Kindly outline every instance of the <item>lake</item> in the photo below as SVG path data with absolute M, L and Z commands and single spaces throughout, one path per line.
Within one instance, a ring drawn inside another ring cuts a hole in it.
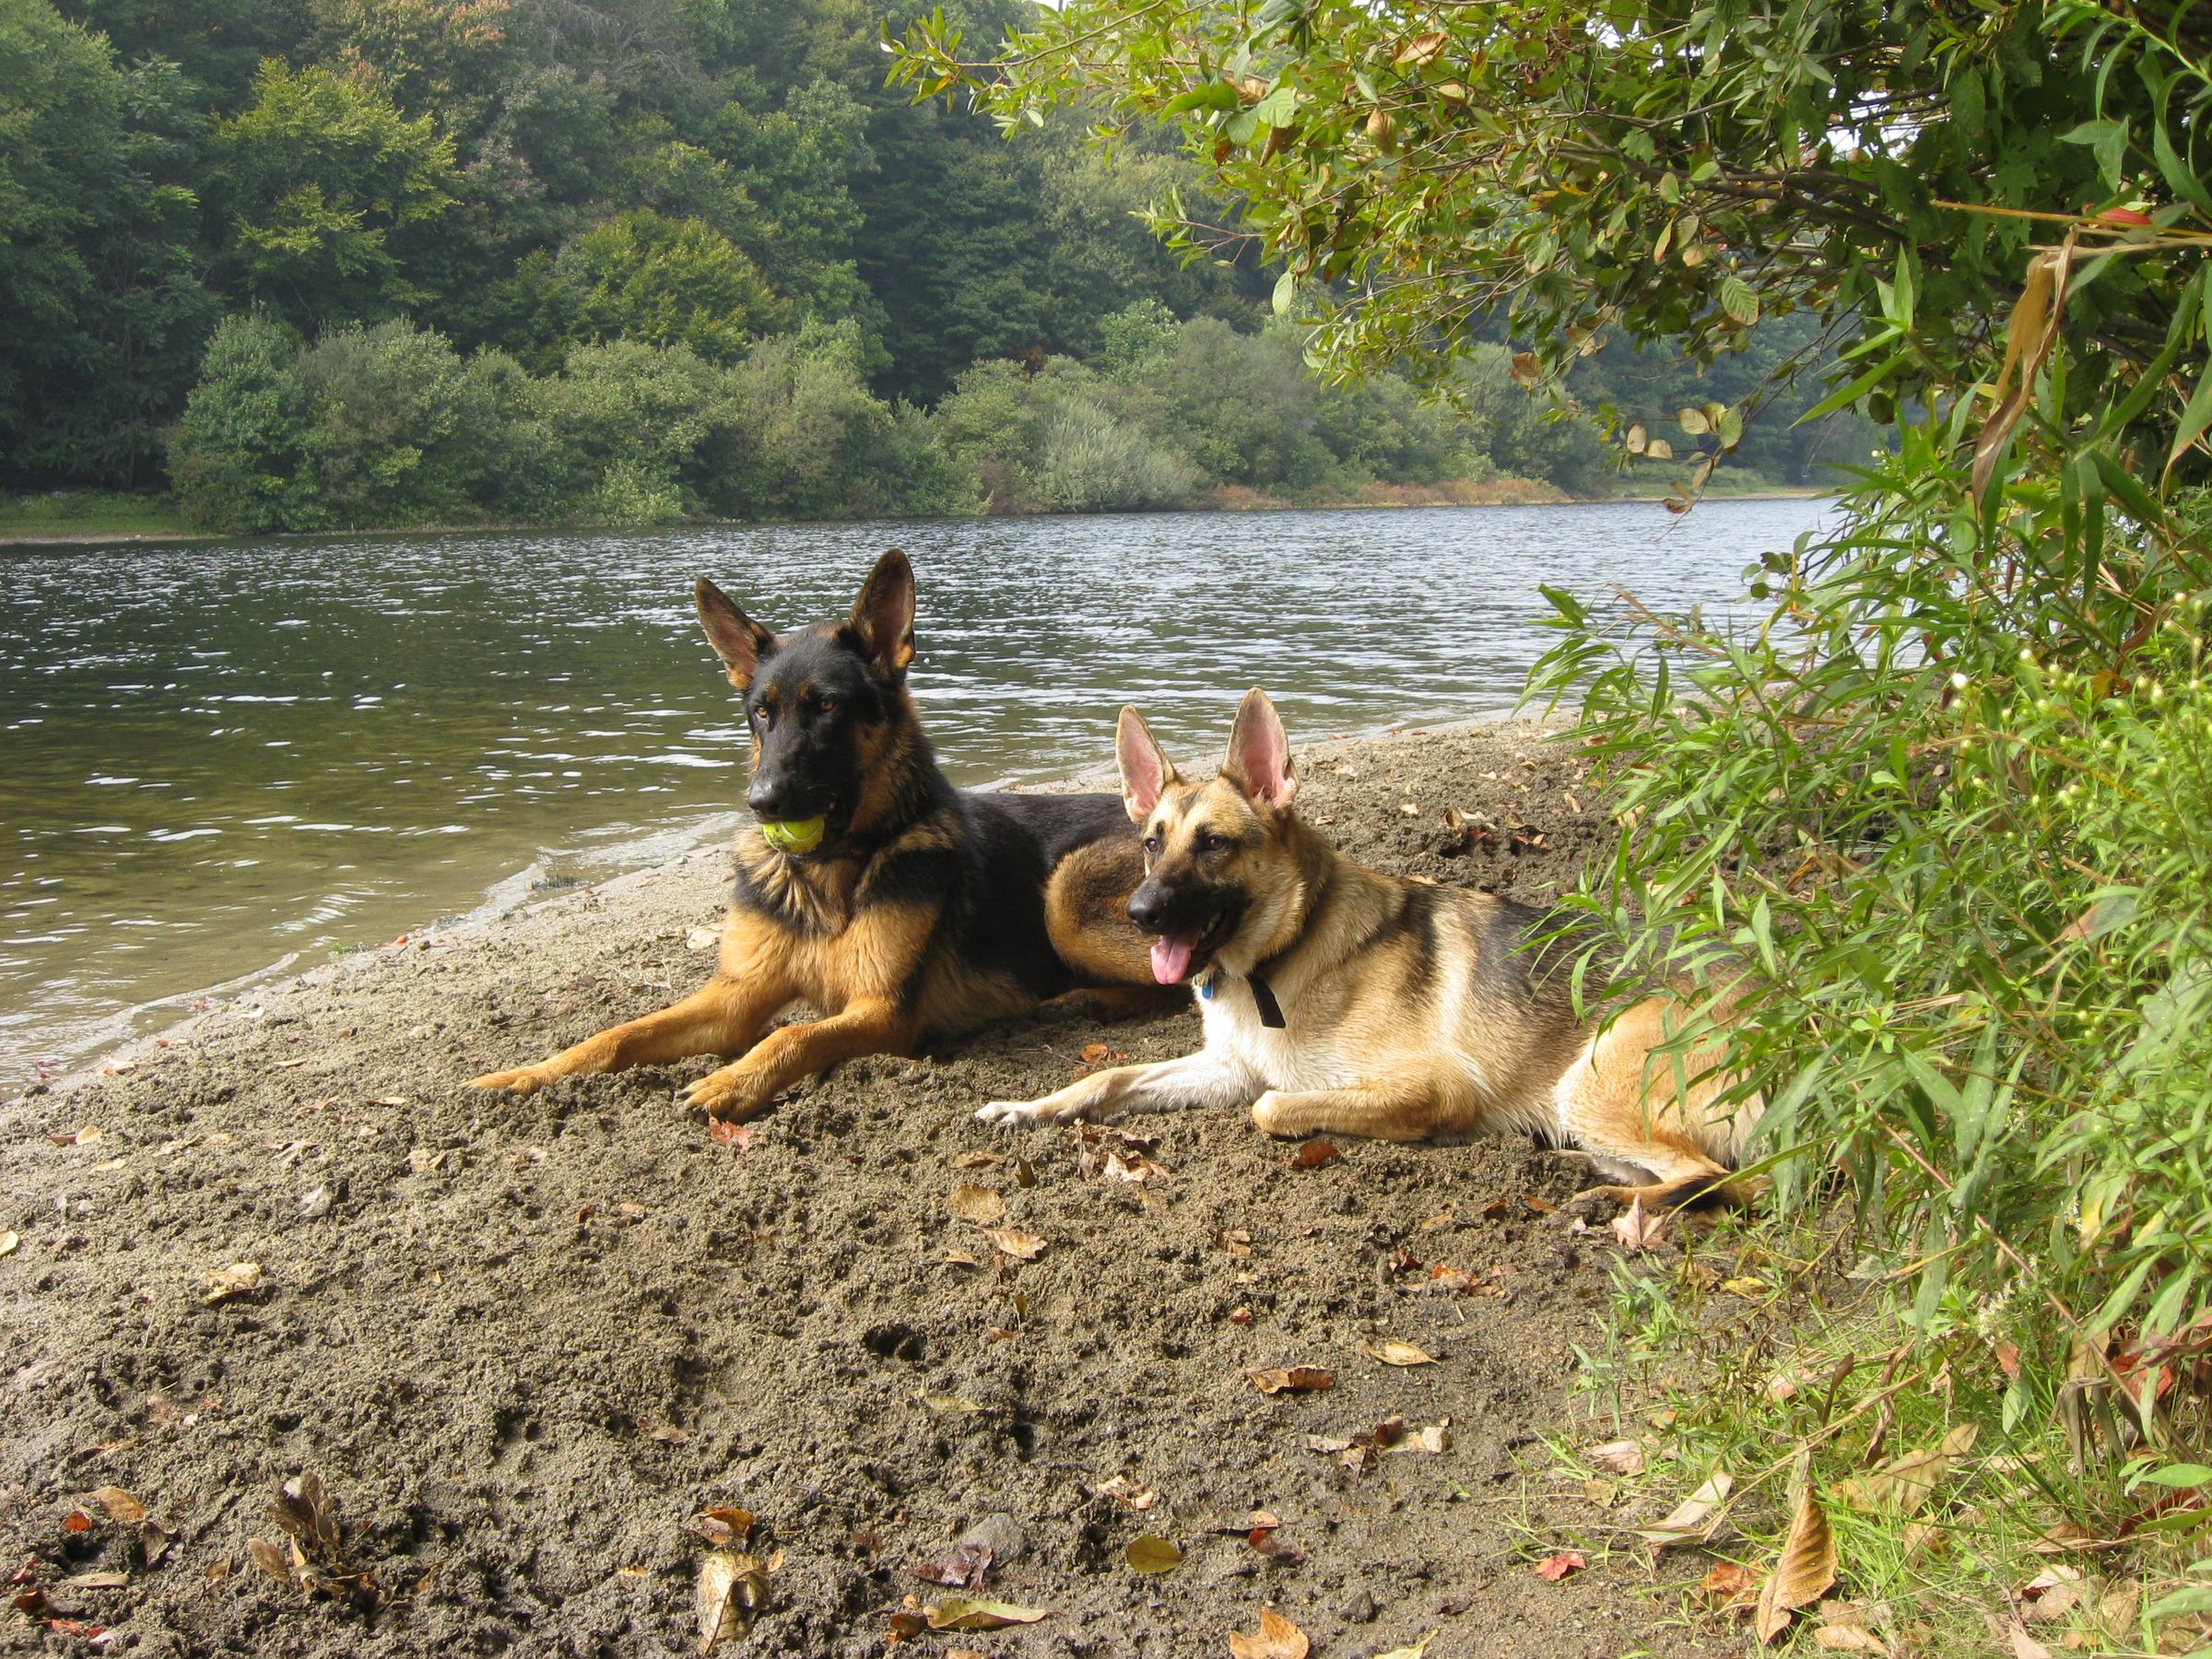
M 451 535 L 0 550 L 0 726 L 7 745 L 0 828 L 0 1088 L 46 1075 L 171 1016 L 198 993 L 283 963 L 300 967 L 556 877 L 598 879 L 729 831 L 744 785 L 735 703 L 693 620 L 689 587 L 704 572 L 773 629 L 841 613 L 880 549 L 905 546 L 919 573 L 917 701 L 949 772 L 967 783 L 1055 778 L 1110 766 L 1116 709 L 1137 702 L 1174 755 L 1212 760 L 1242 690 L 1266 686 L 1297 740 L 1507 712 L 1545 645 L 1539 582 L 1601 596 L 1618 582 L 1657 607 L 1725 609 L 1742 597 L 1744 567 L 1816 525 L 1824 502 L 1712 501 L 1680 521 L 1652 504 L 1079 517 L 608 533 Z

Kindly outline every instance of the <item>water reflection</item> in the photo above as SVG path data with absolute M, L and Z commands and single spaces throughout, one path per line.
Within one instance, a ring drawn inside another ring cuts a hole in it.
M 690 579 L 710 573 L 772 628 L 843 611 L 877 551 L 895 540 L 913 555 L 922 589 L 915 690 L 947 768 L 964 782 L 1054 776 L 1107 764 L 1115 708 L 1139 702 L 1171 750 L 1210 757 L 1242 689 L 1265 684 L 1300 737 L 1505 711 L 1542 645 L 1540 582 L 1596 594 L 1618 582 L 1659 606 L 1728 605 L 1746 564 L 1812 526 L 1817 502 L 1712 503 L 1681 523 L 1648 506 L 1150 516 L 585 535 L 398 537 L 0 552 L 0 725 L 7 746 L 0 842 L 0 1087 L 81 1051 L 117 1009 L 226 981 L 282 955 L 371 941 L 476 901 L 489 883 L 535 861 L 594 876 L 639 858 L 641 835 L 716 828 L 740 790 L 733 702 L 689 615 Z

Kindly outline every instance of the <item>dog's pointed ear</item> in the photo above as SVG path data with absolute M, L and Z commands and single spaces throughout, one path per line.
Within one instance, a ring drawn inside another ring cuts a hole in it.
M 895 547 L 886 551 L 873 569 L 853 606 L 850 626 L 863 652 L 892 685 L 901 681 L 914 653 L 913 620 L 915 597 L 913 575 L 906 554 Z
M 1140 713 L 1133 706 L 1123 707 L 1117 725 L 1116 747 L 1124 805 L 1132 820 L 1142 826 L 1170 784 L 1180 781 L 1173 767 L 1159 747 Z
M 701 576 L 695 585 L 695 602 L 700 625 L 725 670 L 731 684 L 742 692 L 748 688 L 761 659 L 775 647 L 774 636 L 746 615 L 740 607 L 710 581 Z
M 1284 727 L 1273 705 L 1263 690 L 1255 688 L 1245 694 L 1234 719 L 1221 771 L 1251 799 L 1277 810 L 1288 806 L 1296 794 L 1297 782 Z

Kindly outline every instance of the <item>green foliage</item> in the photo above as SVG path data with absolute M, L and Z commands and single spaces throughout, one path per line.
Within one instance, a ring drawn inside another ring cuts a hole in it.
M 364 329 L 355 324 L 326 333 L 297 363 L 296 371 L 307 401 L 310 421 L 300 441 L 302 482 L 312 493 L 313 514 L 300 527 L 453 524 L 473 517 L 490 472 L 500 412 L 496 392 L 500 362 L 490 356 L 465 365 L 443 336 L 396 321 Z
M 708 361 L 728 363 L 742 358 L 752 339 L 776 321 L 781 307 L 752 262 L 724 235 L 697 218 L 671 219 L 646 207 L 626 213 L 573 239 L 554 262 L 547 307 L 558 319 L 556 339 L 600 342 L 626 339 L 661 346 L 684 345 Z
M 225 254 L 244 293 L 305 326 L 328 314 L 362 319 L 382 318 L 431 297 L 408 270 L 407 255 L 429 227 L 453 205 L 457 183 L 453 142 L 438 134 L 431 117 L 406 118 L 365 66 L 341 74 L 319 66 L 295 71 L 272 59 L 256 76 L 253 104 L 216 129 L 218 199 L 226 228 Z
M 216 330 L 203 361 L 201 375 L 171 441 L 170 467 L 182 509 L 196 524 L 227 531 L 259 532 L 293 527 L 312 510 L 300 473 L 309 400 L 297 369 L 300 345 L 294 331 L 262 312 L 227 318 Z

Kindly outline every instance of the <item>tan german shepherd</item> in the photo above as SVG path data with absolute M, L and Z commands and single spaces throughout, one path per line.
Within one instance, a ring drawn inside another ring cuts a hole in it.
M 774 636 L 703 578 L 695 590 L 700 625 L 743 701 L 752 747 L 748 802 L 764 833 L 738 837 L 736 878 L 714 974 L 704 987 L 672 1006 L 602 1031 L 542 1062 L 473 1078 L 472 1087 L 529 1093 L 558 1078 L 709 1054 L 739 1057 L 693 1082 L 687 1100 L 720 1120 L 745 1120 L 794 1082 L 858 1054 L 912 1053 L 1064 995 L 1080 996 L 1101 1015 L 1156 1009 L 1182 994 L 1163 990 L 1147 971 L 1145 939 L 1124 912 L 1144 870 L 1136 840 L 1112 794 L 973 793 L 954 789 L 937 766 L 904 682 L 914 651 L 914 580 L 905 554 L 893 547 L 875 565 L 849 616 Z M 779 1013 L 803 1001 L 822 1018 L 768 1030 Z
M 1284 728 L 1268 699 L 1255 688 L 1241 703 L 1218 776 L 1197 783 L 1183 782 L 1135 709 L 1123 709 L 1116 740 L 1125 808 L 1141 829 L 1147 875 L 1130 900 L 1129 915 L 1152 938 L 1151 969 L 1160 983 L 1191 983 L 1201 1000 L 1205 1047 L 1182 1058 L 1099 1072 L 1037 1101 L 988 1103 L 977 1115 L 994 1124 L 1058 1123 L 1187 1106 L 1250 1104 L 1258 1127 L 1278 1135 L 1337 1133 L 1385 1139 L 1457 1138 L 1482 1132 L 1531 1132 L 1552 1145 L 1579 1147 L 1617 1187 L 1596 1189 L 1625 1203 L 1681 1204 L 1724 1183 L 1762 1103 L 1724 1106 L 1717 1048 L 1657 1053 L 1687 1006 L 1679 995 L 1651 995 L 1603 1027 L 1575 1013 L 1568 987 L 1572 947 L 1547 939 L 1547 914 L 1484 894 L 1398 879 L 1353 865 L 1291 810 L 1297 784 Z

